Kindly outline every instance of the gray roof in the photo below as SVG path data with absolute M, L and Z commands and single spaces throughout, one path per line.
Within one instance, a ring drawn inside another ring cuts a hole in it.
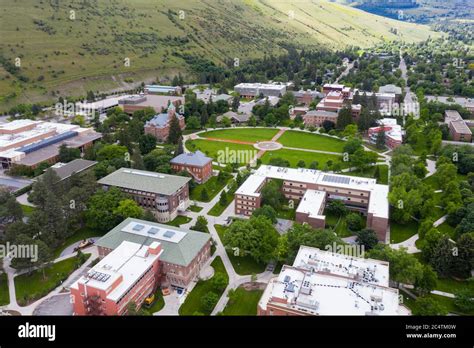
M 185 266 L 189 265 L 190 263 L 211 238 L 210 234 L 174 227 L 167 225 L 131 218 L 127 218 L 101 238 L 95 244 L 98 246 L 113 249 L 117 248 L 123 241 L 127 241 L 136 243 L 149 245 L 156 240 L 162 245 L 163 252 L 160 257 L 161 261 L 178 265 Z M 171 242 L 162 238 L 158 238 L 152 235 L 147 236 L 136 233 L 127 232 L 122 230 L 131 222 L 137 222 L 141 224 L 148 225 L 173 231 L 179 231 L 186 234 L 179 242 Z
M 199 166 L 203 166 L 210 162 L 212 162 L 212 158 L 207 157 L 205 154 L 198 150 L 199 151 L 197 151 L 193 153 L 192 152 L 188 153 L 183 153 L 172 159 L 170 162 L 174 164 L 191 165 Z
M 338 117 L 338 113 L 336 112 L 327 111 L 323 110 L 310 110 L 304 114 L 304 116 L 321 117 L 331 117 L 336 118 Z
M 191 180 L 190 178 L 186 177 L 159 173 L 126 168 L 121 168 L 98 181 L 99 184 L 119 187 L 165 195 L 169 195 L 173 194 Z
M 75 173 L 79 173 L 97 164 L 97 162 L 95 161 L 86 160 L 80 159 L 76 159 L 72 161 L 61 166 L 57 168 L 52 168 L 53 171 L 59 176 L 60 180 L 63 180 L 68 178 Z
M 247 122 L 249 119 L 251 115 L 246 113 L 240 114 L 237 113 L 232 111 L 228 111 L 222 115 L 217 117 L 217 121 L 220 122 L 221 122 L 224 117 L 228 117 L 227 118 L 236 120 L 238 122 Z
M 379 87 L 379 93 L 390 93 L 402 95 L 402 91 L 401 87 L 399 87 L 393 84 L 389 84 Z
M 156 115 L 149 121 L 145 123 L 148 125 L 150 124 L 158 127 L 162 127 L 166 125 L 168 121 L 169 116 L 168 113 L 161 113 Z

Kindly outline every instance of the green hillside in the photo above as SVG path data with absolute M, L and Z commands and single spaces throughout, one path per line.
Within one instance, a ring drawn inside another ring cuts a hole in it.
M 168 80 L 178 72 L 191 73 L 181 57 L 186 54 L 205 58 L 220 64 L 229 59 L 239 58 L 242 65 L 249 58 L 262 56 L 266 53 L 283 53 L 282 45 L 289 44 L 311 48 L 320 47 L 336 49 L 351 45 L 367 47 L 379 42 L 400 39 L 407 41 L 418 41 L 437 35 L 426 27 L 379 17 L 344 5 L 321 0 L 108 0 L 1 0 L 0 9 L 0 112 L 18 103 L 31 103 L 48 100 L 56 100 L 58 95 L 85 95 L 87 90 L 108 91 L 133 88 L 142 81 Z M 15 67 L 15 58 L 20 58 L 21 67 Z M 131 66 L 125 66 L 126 59 Z

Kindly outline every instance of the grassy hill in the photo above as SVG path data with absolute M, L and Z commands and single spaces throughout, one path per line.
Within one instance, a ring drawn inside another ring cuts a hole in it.
M 0 112 L 18 103 L 31 103 L 48 100 L 57 100 L 58 95 L 85 95 L 87 90 L 108 91 L 133 88 L 142 81 L 168 80 L 178 72 L 191 73 L 178 55 L 187 54 L 208 59 L 220 65 L 227 59 L 239 58 L 243 65 L 248 58 L 262 56 L 266 53 L 284 52 L 282 46 L 289 43 L 302 47 L 338 49 L 350 45 L 367 47 L 379 42 L 400 39 L 410 42 L 422 40 L 437 35 L 424 26 L 401 22 L 377 16 L 344 5 L 321 0 L 108 0 L 1 0 L 0 12 Z M 21 62 L 15 69 L 14 62 Z

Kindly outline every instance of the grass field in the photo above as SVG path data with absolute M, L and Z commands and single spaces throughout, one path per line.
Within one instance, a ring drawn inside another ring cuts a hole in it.
M 343 174 L 346 175 L 353 176 L 357 176 L 370 178 L 374 178 L 374 175 L 376 167 L 379 167 L 379 171 L 380 175 L 378 180 L 377 181 L 378 184 L 388 184 L 388 166 L 386 165 L 375 165 L 377 166 L 372 166 L 363 172 L 357 171 L 344 172 Z
M 178 215 L 175 219 L 171 221 L 166 223 L 166 225 L 174 226 L 175 227 L 179 227 L 180 225 L 185 224 L 192 220 L 192 218 L 186 216 Z
M 203 208 L 199 206 L 195 205 L 191 205 L 188 209 L 193 212 L 200 212 Z
M 46 277 L 43 279 L 43 270 L 36 270 L 30 273 L 17 276 L 14 280 L 17 300 L 20 305 L 23 306 L 27 305 L 43 297 L 60 285 L 62 281 L 66 280 L 73 271 L 79 266 L 77 257 L 72 257 L 53 264 L 46 268 L 44 271 Z M 85 254 L 86 256 L 90 256 L 90 254 Z
M 322 169 L 330 159 L 333 163 L 340 162 L 343 168 L 348 168 L 348 162 L 342 162 L 342 156 L 327 154 L 285 149 L 282 149 L 274 151 L 268 151 L 263 155 L 261 159 L 263 164 L 268 164 L 271 158 L 275 158 L 279 157 L 289 161 L 290 162 L 290 166 L 294 168 L 297 167 L 297 163 L 302 159 L 305 163 L 308 168 L 313 161 L 317 161 L 319 165 L 318 169 Z
M 219 201 L 209 210 L 208 215 L 215 216 L 220 216 L 229 205 L 233 202 L 234 194 L 238 187 L 236 185 L 229 189 L 226 194 L 227 198 L 227 204 L 223 205 L 221 205 Z
M 423 178 L 424 183 L 425 183 L 430 186 L 435 190 L 439 190 L 440 188 L 439 183 L 437 179 L 438 177 L 436 173 L 432 175 L 424 179 Z M 456 177 L 458 181 L 463 181 L 467 180 L 467 177 L 468 176 L 457 173 L 457 175 Z
M 193 289 L 187 296 L 184 302 L 179 309 L 179 315 L 192 315 L 196 313 L 200 313 L 205 315 L 209 315 L 212 311 L 204 309 L 201 302 L 201 298 L 206 294 L 210 292 L 214 292 L 220 296 L 222 295 L 223 291 L 219 293 L 213 288 L 212 283 L 212 278 L 204 281 L 200 279 Z M 219 272 L 224 274 L 228 277 L 225 267 L 220 257 L 218 255 L 210 265 L 214 268 L 215 274 Z
M 399 243 L 404 241 L 416 234 L 418 231 L 419 224 L 413 220 L 404 225 L 391 221 L 390 224 L 390 243 Z
M 211 177 L 208 181 L 203 184 L 198 185 L 193 188 L 190 193 L 190 199 L 200 201 L 206 202 L 210 202 L 227 184 L 228 180 L 230 180 L 230 174 L 227 181 L 223 183 L 219 183 L 216 176 Z M 201 197 L 202 189 L 206 189 L 208 195 L 208 199 L 204 200 Z
M 21 205 L 21 208 L 23 212 L 24 216 L 28 217 L 32 214 L 35 209 L 35 207 L 33 207 L 26 205 Z
M 281 42 L 312 48 L 340 49 L 349 46 L 370 47 L 375 44 L 400 39 L 406 42 L 414 42 L 440 36 L 425 26 L 380 17 L 343 5 L 322 0 L 306 1 L 295 0 L 279 1 L 248 0 L 214 1 L 165 0 L 158 3 L 151 0 L 122 0 L 118 2 L 100 1 L 91 3 L 69 0 L 39 2 L 35 0 L 3 0 L 0 16 L 0 49 L 5 60 L 13 62 L 16 57 L 21 57 L 21 75 L 28 78 L 29 82 L 22 82 L 16 77 L 10 76 L 0 81 L 0 105 L 4 110 L 18 103 L 32 103 L 40 101 L 57 101 L 57 92 L 64 96 L 74 96 L 85 95 L 88 90 L 104 92 L 114 89 L 130 89 L 136 87 L 144 80 L 148 82 L 158 78 L 169 80 L 178 72 L 188 73 L 190 67 L 175 53 L 183 53 L 206 58 L 220 65 L 228 59 L 238 57 L 248 59 L 282 53 Z M 229 36 L 229 32 L 240 33 L 234 39 Z M 2 66 L 0 72 L 2 76 L 8 75 Z M 70 10 L 74 10 L 75 19 L 71 19 Z M 294 18 L 289 18 L 288 12 L 293 10 Z M 280 40 L 274 40 L 277 32 Z
M 344 141 L 326 136 L 304 132 L 297 131 L 293 130 L 287 130 L 277 141 L 284 146 L 289 147 L 317 150 L 333 152 L 343 152 L 343 148 L 345 143 Z
M 250 161 L 257 152 L 257 150 L 251 145 L 239 144 L 224 142 L 214 141 L 210 141 L 202 139 L 198 139 L 194 140 L 188 140 L 186 143 L 186 148 L 191 151 L 199 150 L 206 154 L 207 156 L 211 157 L 216 161 L 220 163 L 225 164 L 229 163 L 231 160 L 225 156 L 226 152 L 229 153 L 229 151 L 239 151 L 235 155 L 240 165 L 244 165 L 250 162 Z
M 242 287 L 238 287 L 240 288 L 235 289 L 235 298 L 234 298 L 228 302 L 222 314 L 222 315 L 227 316 L 255 316 L 257 313 L 257 308 L 258 302 L 263 294 L 263 290 L 247 290 Z
M 256 261 L 249 255 L 243 256 L 234 256 L 233 251 L 229 249 L 225 249 L 227 253 L 236 273 L 240 275 L 247 275 L 258 274 L 264 272 L 266 267 L 266 263 L 260 263 Z
M 244 141 L 251 142 L 267 141 L 272 139 L 274 135 L 278 134 L 278 129 L 266 128 L 234 128 L 236 129 L 217 130 L 209 131 L 204 133 L 198 134 L 202 137 L 209 138 L 213 138 Z
M 439 231 L 448 235 L 452 238 L 454 239 L 455 237 L 455 228 L 451 226 L 446 222 L 443 223 L 436 227 Z
M 53 255 L 54 258 L 58 258 L 63 250 L 65 249 L 72 244 L 93 237 L 98 237 L 103 235 L 103 234 L 85 227 L 81 229 L 80 229 L 75 233 L 71 236 L 67 238 L 63 245 L 54 250 Z
M 7 275 L 6 273 L 0 273 L 0 306 L 7 305 L 10 301 L 9 295 L 9 291 Z

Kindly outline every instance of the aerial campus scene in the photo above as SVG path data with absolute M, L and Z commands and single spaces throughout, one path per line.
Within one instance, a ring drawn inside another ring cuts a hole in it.
M 474 3 L 467 0 L 2 0 L 0 4 L 0 320 L 23 320 L 14 333 L 18 338 L 47 338 L 24 319 L 64 317 L 146 317 L 149 322 L 178 316 L 180 325 L 197 316 L 267 317 L 282 316 L 291 325 L 290 316 L 323 317 L 379 317 L 381 322 L 395 316 L 402 320 L 442 317 L 468 321 L 474 312 Z M 455 343 L 456 333 L 444 332 L 443 343 Z

